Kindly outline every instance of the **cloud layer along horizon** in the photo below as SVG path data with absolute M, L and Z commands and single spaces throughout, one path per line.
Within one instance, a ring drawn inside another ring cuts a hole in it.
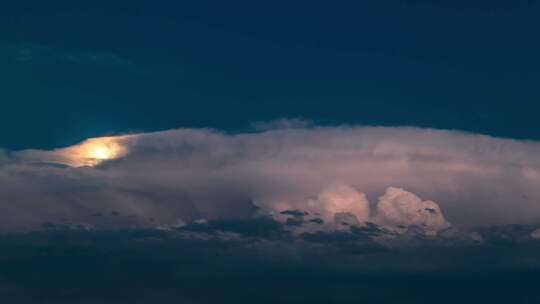
M 282 128 L 242 134 L 228 134 L 208 129 L 182 129 L 90 140 L 75 146 L 51 151 L 30 150 L 18 151 L 0 151 L 0 204 L 3 211 L 0 215 L 0 231 L 13 231 L 35 229 L 46 223 L 69 223 L 92 227 L 173 227 L 199 221 L 222 219 L 245 219 L 268 216 L 282 222 L 301 217 L 318 229 L 340 229 L 339 225 L 363 225 L 370 221 L 394 233 L 402 233 L 410 226 L 421 227 L 427 235 L 432 235 L 451 226 L 467 229 L 478 226 L 540 223 L 540 143 L 498 138 L 462 132 L 404 127 L 318 127 L 300 126 L 300 128 Z

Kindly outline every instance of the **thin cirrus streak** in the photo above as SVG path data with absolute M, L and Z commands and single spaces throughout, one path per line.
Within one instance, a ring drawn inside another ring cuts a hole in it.
M 23 226 L 39 226 L 42 222 L 67 221 L 82 222 L 97 226 L 153 226 L 206 219 L 251 217 L 261 213 L 279 218 L 279 213 L 288 210 L 298 210 L 323 217 L 330 222 L 337 213 L 350 212 L 360 221 L 373 221 L 383 225 L 403 226 L 409 217 L 411 224 L 433 225 L 431 233 L 448 226 L 448 222 L 457 227 L 470 227 L 495 224 L 536 223 L 540 221 L 540 159 L 540 146 L 539 142 L 504 139 L 462 132 L 404 127 L 314 127 L 284 129 L 238 134 L 230 134 L 204 129 L 185 129 L 90 139 L 74 146 L 50 151 L 30 150 L 5 153 L 0 170 L 0 190 L 5 194 L 0 201 L 5 211 L 0 216 L 0 230 L 18 229 Z M 111 212 L 123 215 L 107 222 L 90 215 Z M 407 203 L 423 208 L 422 214 L 408 213 Z M 441 216 L 431 216 L 440 207 Z M 61 164 L 67 167 L 47 166 L 51 163 Z M 389 200 L 395 196 L 403 199 Z

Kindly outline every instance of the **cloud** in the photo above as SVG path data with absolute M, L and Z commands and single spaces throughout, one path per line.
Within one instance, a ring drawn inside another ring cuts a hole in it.
M 112 159 L 122 157 L 127 153 L 127 149 L 118 143 L 121 140 L 130 136 L 129 134 L 124 136 L 94 138 L 88 139 L 76 145 L 64 148 L 59 148 L 51 151 L 33 150 L 25 150 L 17 153 L 16 157 L 27 163 L 32 162 L 36 163 L 64 165 L 73 167 L 94 166 L 108 159 Z
M 378 303 L 395 303 L 405 298 L 414 303 L 432 303 L 434 298 L 440 298 L 440 303 L 451 303 L 470 302 L 509 303 L 519 295 L 535 304 L 540 298 L 535 288 L 540 262 L 540 248 L 536 240 L 521 244 L 497 241 L 479 246 L 434 244 L 412 247 L 383 247 L 366 237 L 364 231 L 333 231 L 306 233 L 291 241 L 281 224 L 269 219 L 256 220 L 221 220 L 189 225 L 177 231 L 163 231 L 152 229 L 101 230 L 53 230 L 21 234 L 0 235 L 2 275 L 0 279 L 0 297 L 14 303 L 56 303 L 154 303 L 158 302 L 201 303 L 252 303 L 254 298 L 263 303 L 298 303 L 299 299 L 317 303 L 348 303 L 355 302 Z M 525 229 L 508 227 L 492 235 L 508 232 L 527 234 Z M 422 242 L 422 239 L 411 239 L 406 242 Z
M 480 226 L 507 224 L 534 224 L 540 222 L 540 173 L 540 146 L 539 142 L 511 140 L 461 132 L 403 127 L 314 127 L 307 128 L 279 129 L 254 133 L 228 134 L 206 129 L 183 129 L 91 140 L 72 147 L 50 151 L 6 151 L 0 165 L 0 185 L 2 212 L 0 216 L 0 231 L 39 227 L 44 223 L 84 223 L 97 227 L 141 227 L 172 226 L 179 221 L 190 223 L 198 219 L 247 219 L 262 215 L 269 216 L 284 222 L 292 216 L 281 212 L 292 210 L 309 213 L 300 224 L 287 226 L 313 232 L 335 224 L 335 216 L 351 218 L 347 213 L 354 215 L 359 223 L 372 220 L 383 227 L 406 225 L 424 227 L 425 233 L 432 234 L 449 225 L 462 229 Z M 105 140 L 120 148 L 122 153 L 115 155 L 99 150 L 103 158 L 88 157 L 88 143 L 99 144 Z
M 333 185 L 325 189 L 319 194 L 317 199 L 308 201 L 307 204 L 308 208 L 313 207 L 319 210 L 324 220 L 332 220 L 337 213 L 352 213 L 357 220 L 361 222 L 366 222 L 370 215 L 370 209 L 368 201 L 365 194 L 358 191 L 350 186 L 342 184 L 336 184 L 338 185 Z
M 429 235 L 435 235 L 440 230 L 448 229 L 450 225 L 445 219 L 438 205 L 432 201 L 423 201 L 416 195 L 399 188 L 388 187 L 384 195 L 380 197 L 377 206 L 377 215 L 374 221 L 378 223 L 383 227 L 387 229 L 399 232 L 406 230 L 406 226 L 416 226 L 420 227 Z

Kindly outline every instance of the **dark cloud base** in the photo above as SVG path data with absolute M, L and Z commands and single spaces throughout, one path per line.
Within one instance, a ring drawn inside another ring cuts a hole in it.
M 540 299 L 537 288 L 540 271 L 540 242 L 518 237 L 529 233 L 530 228 L 521 226 L 508 226 L 484 229 L 481 233 L 486 241 L 481 244 L 460 244 L 414 238 L 415 246 L 382 247 L 369 242 L 364 231 L 343 231 L 293 236 L 285 230 L 284 225 L 267 219 L 249 221 L 218 221 L 190 225 L 171 231 L 162 231 L 153 229 L 94 231 L 60 229 L 20 234 L 5 234 L 0 237 L 0 296 L 5 303 L 230 303 L 538 303 Z

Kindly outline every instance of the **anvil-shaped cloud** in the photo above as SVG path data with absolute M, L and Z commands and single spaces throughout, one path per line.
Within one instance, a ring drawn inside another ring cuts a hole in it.
M 106 138 L 90 139 L 76 146 L 50 151 L 4 151 L 0 156 L 0 204 L 3 210 L 0 216 L 0 231 L 37 227 L 47 222 L 83 223 L 94 226 L 132 227 L 170 225 L 180 222 L 187 223 L 200 219 L 245 218 L 267 214 L 279 218 L 281 213 L 292 210 L 309 213 L 313 218 L 328 222 L 347 213 L 353 214 L 359 222 L 372 221 L 397 233 L 408 225 L 426 227 L 426 233 L 431 234 L 448 227 L 448 222 L 457 227 L 469 227 L 493 224 L 540 223 L 540 143 L 497 138 L 461 132 L 405 127 L 318 127 L 317 126 L 239 134 L 228 134 L 208 129 L 184 129 Z

